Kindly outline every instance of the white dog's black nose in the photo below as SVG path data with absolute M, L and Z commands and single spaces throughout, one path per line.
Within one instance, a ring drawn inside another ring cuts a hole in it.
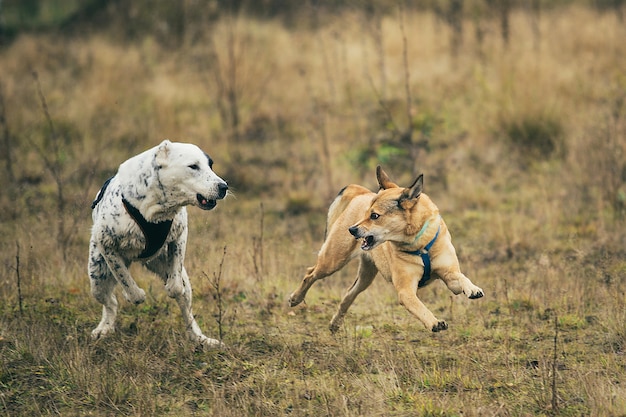
M 223 182 L 220 182 L 218 185 L 218 198 L 220 198 L 220 199 L 224 198 L 228 190 L 228 186 L 227 183 Z

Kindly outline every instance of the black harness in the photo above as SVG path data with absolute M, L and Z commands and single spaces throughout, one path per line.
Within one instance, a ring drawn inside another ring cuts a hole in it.
M 168 220 L 154 223 L 147 221 L 136 207 L 135 207 L 122 196 L 122 201 L 125 208 L 128 213 L 138 225 L 143 233 L 145 238 L 145 247 L 138 257 L 140 259 L 144 259 L 149 258 L 161 249 L 166 240 L 172 225 L 172 220 Z M 90 207 L 94 209 L 104 196 L 105 191 L 113 177 L 110 177 L 104 184 Z
M 91 205 L 91 209 L 93 210 L 101 200 L 103 198 L 105 191 L 107 188 L 109 184 L 114 177 L 114 175 L 106 180 L 98 193 L 95 200 L 93 201 Z
M 172 220 L 168 220 L 156 223 L 148 222 L 142 215 L 136 207 L 135 207 L 124 198 L 121 199 L 128 213 L 135 221 L 139 226 L 143 233 L 146 241 L 145 247 L 141 254 L 137 257 L 140 259 L 145 259 L 152 256 L 163 246 L 171 228 Z

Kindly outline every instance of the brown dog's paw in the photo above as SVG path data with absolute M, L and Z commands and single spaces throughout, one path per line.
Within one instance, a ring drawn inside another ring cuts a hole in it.
M 304 299 L 302 298 L 300 299 L 296 297 L 292 294 L 289 299 L 288 302 L 288 303 L 290 307 L 294 307 L 300 304 Z
M 432 327 L 432 332 L 437 332 L 445 330 L 447 330 L 448 326 L 446 322 L 444 321 L 439 321 L 437 324 Z
M 478 291 L 475 291 L 470 294 L 469 294 L 468 298 L 471 299 L 475 299 L 483 297 L 484 295 L 483 291 L 479 289 Z

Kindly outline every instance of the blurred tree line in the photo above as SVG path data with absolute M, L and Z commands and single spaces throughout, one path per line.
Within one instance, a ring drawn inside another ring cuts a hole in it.
M 291 28 L 316 28 L 324 25 L 327 15 L 340 15 L 341 11 L 361 12 L 367 19 L 369 31 L 380 59 L 380 79 L 376 93 L 380 108 L 369 113 L 367 131 L 372 133 L 363 146 L 356 147 L 350 157 L 352 165 L 364 174 L 371 172 L 372 160 L 397 167 L 397 171 L 417 173 L 419 155 L 432 149 L 433 138 L 441 138 L 442 118 L 436 110 L 415 107 L 419 99 L 410 95 L 408 86 L 406 97 L 389 97 L 385 91 L 386 80 L 381 21 L 386 14 L 397 17 L 398 10 L 427 11 L 438 17 L 442 29 L 450 32 L 450 51 L 454 56 L 463 45 L 463 36 L 475 36 L 480 58 L 488 25 L 505 46 L 516 41 L 509 27 L 509 17 L 519 10 L 528 16 L 536 46 L 540 41 L 539 20 L 544 11 L 578 5 L 614 14 L 622 21 L 626 0 L 354 0 L 306 0 L 301 2 L 279 0 L 0 0 L 0 47 L 8 45 L 22 33 L 40 33 L 82 37 L 96 32 L 123 44 L 151 37 L 165 49 L 205 43 L 219 20 L 231 16 L 251 16 L 257 19 L 271 19 Z M 44 122 L 26 130 L 15 133 L 6 114 L 11 110 L 4 83 L 0 77 L 0 160 L 9 183 L 0 202 L 0 219 L 16 219 L 23 214 L 14 202 L 20 197 L 32 214 L 41 212 L 47 195 L 55 201 L 58 220 L 55 233 L 59 246 L 65 248 L 69 245 L 76 222 L 82 216 L 74 216 L 66 222 L 63 215 L 68 207 L 88 207 L 84 202 L 95 178 L 105 177 L 96 160 L 74 157 L 81 153 L 81 132 L 73 120 L 56 119 L 48 112 L 44 90 L 33 70 L 39 106 L 44 112 Z M 312 94 L 303 100 L 310 100 L 315 110 L 307 121 L 311 126 L 306 134 L 294 133 L 290 122 L 262 114 L 245 113 L 243 103 L 258 103 L 266 94 L 266 80 L 271 74 L 272 68 L 256 65 L 258 49 L 244 37 L 230 32 L 223 45 L 206 45 L 204 55 L 194 56 L 195 64 L 206 76 L 227 142 L 260 141 L 267 137 L 313 139 L 321 143 L 318 160 L 326 165 L 325 187 L 329 196 L 334 194 L 329 146 L 334 137 L 326 131 L 328 104 Z M 566 122 L 539 107 L 537 112 L 503 111 L 494 130 L 528 158 L 561 156 Z M 593 148 L 601 150 L 590 165 L 609 167 L 605 176 L 593 176 L 608 190 L 606 199 L 612 201 L 615 212 L 624 213 L 623 160 L 615 150 L 621 148 L 624 100 L 614 104 L 615 114 L 605 134 Z M 229 160 L 244 161 L 248 172 L 253 165 L 261 172 L 271 165 L 278 171 L 289 165 L 287 158 L 295 159 L 293 154 L 285 153 L 284 159 L 262 159 L 255 152 L 244 156 L 240 152 L 256 147 L 232 146 Z M 244 189 L 259 191 L 270 187 L 263 175 L 249 175 L 232 168 L 225 176 Z M 27 147 L 33 153 L 32 159 L 40 162 L 54 183 L 45 183 L 46 175 L 20 170 L 16 155 Z M 302 174 L 291 182 L 311 190 L 307 182 L 318 169 L 318 164 L 308 164 L 302 155 L 298 169 Z M 290 197 L 287 205 L 295 213 L 310 202 L 306 193 L 306 198 Z M 72 187 L 79 182 L 81 193 L 71 194 Z M 409 67 L 405 57 L 404 68 L 407 87 Z M 135 141 L 120 133 L 118 141 Z M 334 88 L 329 76 L 329 97 Z M 445 174 L 440 182 L 445 186 Z
M 222 15 L 243 14 L 262 19 L 280 19 L 286 26 L 307 25 L 313 27 L 323 24 L 323 12 L 336 13 L 345 10 L 361 10 L 369 15 L 382 15 L 395 11 L 400 4 L 407 9 L 432 11 L 452 28 L 454 33 L 461 37 L 463 19 L 468 18 L 474 21 L 495 18 L 499 20 L 501 33 L 504 43 L 508 42 L 509 32 L 509 16 L 512 11 L 521 8 L 538 18 L 541 10 L 575 4 L 585 5 L 603 11 L 613 11 L 623 22 L 626 0 L 406 0 L 402 1 L 372 0 L 307 0 L 303 1 L 281 0 L 133 0 L 0 0 L 0 41 L 3 45 L 11 41 L 17 34 L 27 31 L 56 31 L 70 35 L 87 31 L 103 31 L 113 34 L 122 41 L 131 41 L 150 34 L 165 46 L 179 47 L 186 39 L 192 41 Z

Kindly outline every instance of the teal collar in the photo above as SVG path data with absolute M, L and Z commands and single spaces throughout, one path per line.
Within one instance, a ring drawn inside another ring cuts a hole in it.
M 439 219 L 442 217 L 438 214 L 437 217 L 433 218 L 432 217 L 426 220 L 424 224 L 420 230 L 417 234 L 414 240 L 410 245 L 412 246 L 412 245 L 416 244 L 426 231 L 428 228 L 432 219 Z M 437 233 L 438 235 L 439 230 L 439 228 Z

